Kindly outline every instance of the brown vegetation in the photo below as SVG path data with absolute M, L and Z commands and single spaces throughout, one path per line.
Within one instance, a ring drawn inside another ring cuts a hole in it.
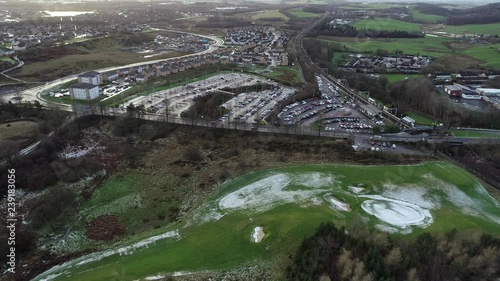
M 117 237 L 122 236 L 125 232 L 125 226 L 119 222 L 118 217 L 113 215 L 101 215 L 94 219 L 88 223 L 87 228 L 86 236 L 92 239 L 97 240 L 111 240 Z

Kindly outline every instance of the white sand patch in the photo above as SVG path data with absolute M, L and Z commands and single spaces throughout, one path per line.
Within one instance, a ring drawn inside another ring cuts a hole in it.
M 67 269 L 76 266 L 80 266 L 91 262 L 98 261 L 110 256 L 118 254 L 121 255 L 127 255 L 132 253 L 139 248 L 146 247 L 155 242 L 164 239 L 171 238 L 175 238 L 180 239 L 180 236 L 177 230 L 171 231 L 155 236 L 147 238 L 129 246 L 124 247 L 117 249 L 112 249 L 83 256 L 79 258 L 69 261 L 57 266 L 55 266 L 48 270 L 38 276 L 33 280 L 42 280 L 46 281 L 51 280 L 60 275 L 64 273 L 64 269 Z M 57 271 L 63 271 L 57 274 L 51 274 Z
M 411 185 L 401 186 L 390 184 L 384 184 L 383 187 L 384 187 L 382 195 L 393 199 L 409 202 L 424 208 L 429 209 L 437 209 L 440 207 L 440 203 L 439 198 L 427 194 L 428 190 L 423 187 L 415 185 Z
M 362 187 L 349 186 L 348 188 L 350 192 L 354 193 L 355 194 L 359 194 L 363 192 L 364 190 L 364 188 Z
M 405 228 L 409 226 L 413 226 L 426 227 L 432 223 L 433 219 L 429 211 L 420 207 L 417 205 L 402 201 L 392 199 L 377 195 L 365 195 L 360 197 L 368 198 L 372 200 L 367 200 L 362 203 L 361 206 L 364 211 L 393 226 L 400 228 Z
M 265 234 L 263 231 L 263 227 L 261 226 L 256 226 L 252 234 L 252 242 L 256 243 L 260 243 L 263 238 L 264 238 Z
M 330 194 L 329 194 L 325 196 L 325 199 L 330 203 L 331 203 L 332 208 L 336 210 L 347 211 L 347 212 L 351 211 L 350 205 L 349 204 L 338 199 L 332 195 Z
M 231 193 L 223 197 L 219 202 L 219 208 L 222 210 L 245 209 L 250 209 L 256 212 L 268 211 L 277 205 L 295 202 L 304 205 L 317 205 L 323 202 L 317 199 L 318 195 L 328 190 L 325 188 L 331 187 L 334 182 L 333 176 L 319 173 L 306 173 L 302 175 L 291 175 L 283 173 L 279 173 L 254 182 Z M 284 189 L 289 185 L 299 185 L 309 187 L 314 187 L 314 189 L 288 190 Z

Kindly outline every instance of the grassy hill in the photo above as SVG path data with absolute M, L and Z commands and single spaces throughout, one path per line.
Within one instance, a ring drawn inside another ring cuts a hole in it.
M 436 57 L 440 57 L 445 55 L 451 51 L 443 44 L 447 39 L 435 37 L 413 38 L 402 38 L 380 39 L 368 39 L 344 37 L 318 36 L 319 39 L 335 42 L 346 47 L 350 50 L 356 52 L 373 52 L 378 49 L 387 50 L 391 53 L 398 49 L 403 51 L 407 54 L 415 54 L 426 55 Z
M 457 26 L 447 25 L 444 30 L 445 32 L 457 34 L 482 34 L 499 35 L 500 37 L 500 23 L 493 23 L 491 24 L 482 24 L 460 25 Z
M 416 9 L 411 9 L 411 14 L 414 20 L 415 20 L 422 23 L 435 23 L 444 22 L 446 21 L 446 17 L 444 16 L 436 15 L 425 13 L 423 13 Z
M 359 29 L 387 30 L 391 31 L 395 30 L 411 32 L 416 32 L 420 31 L 420 25 L 414 23 L 406 22 L 394 19 L 388 18 L 373 18 L 375 19 L 370 19 L 359 21 L 353 24 L 353 26 Z
M 429 162 L 419 165 L 397 166 L 361 166 L 328 164 L 299 166 L 254 172 L 224 183 L 196 210 L 186 217 L 181 223 L 150 232 L 148 240 L 143 236 L 119 245 L 114 249 L 88 255 L 62 265 L 35 278 L 39 280 L 51 276 L 56 280 L 83 280 L 87 281 L 108 280 L 119 277 L 123 280 L 134 280 L 151 276 L 162 276 L 168 273 L 231 268 L 249 262 L 264 260 L 293 251 L 304 237 L 312 234 L 321 222 L 332 221 L 339 225 L 345 225 L 353 221 L 364 222 L 370 227 L 388 232 L 394 235 L 411 237 L 426 231 L 438 233 L 455 228 L 468 232 L 483 231 L 494 234 L 500 234 L 498 209 L 500 205 L 472 175 L 457 167 L 445 162 Z M 263 227 L 264 237 L 260 243 L 252 243 L 252 231 L 258 226 Z M 339 208 L 338 202 L 349 205 L 346 209 Z

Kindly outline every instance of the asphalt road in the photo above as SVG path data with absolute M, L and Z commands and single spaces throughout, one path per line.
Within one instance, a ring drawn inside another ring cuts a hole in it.
M 200 52 L 176 57 L 167 59 L 160 59 L 142 62 L 119 66 L 111 67 L 100 69 L 94 70 L 100 72 L 106 72 L 120 69 L 124 68 L 128 68 L 138 66 L 146 64 L 152 64 L 164 61 L 173 60 L 181 58 L 201 55 L 213 52 L 223 45 L 224 41 L 222 39 L 215 37 L 186 32 L 173 30 L 168 30 L 164 30 L 173 32 L 189 34 L 213 40 L 216 44 L 213 44 L 206 50 Z M 55 87 L 75 79 L 82 73 L 78 73 L 57 79 L 39 86 L 27 89 L 21 92 L 24 101 L 33 101 L 37 100 L 44 105 L 53 105 L 56 103 L 50 103 L 43 99 L 39 96 L 41 92 Z M 57 103 L 56 105 L 65 110 L 71 111 L 72 106 L 70 105 Z M 10 100 L 16 96 L 15 94 L 7 94 L 2 97 L 6 100 Z

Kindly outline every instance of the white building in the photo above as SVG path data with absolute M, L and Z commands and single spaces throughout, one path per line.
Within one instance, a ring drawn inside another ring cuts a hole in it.
M 72 98 L 72 99 L 87 100 L 92 100 L 97 98 L 101 95 L 100 94 L 98 85 L 95 85 L 87 83 L 78 83 L 70 87 L 70 94 Z
M 94 71 L 91 71 L 87 72 L 78 76 L 78 81 L 81 83 L 86 83 L 96 85 L 100 85 L 102 82 L 102 75 L 98 72 Z

